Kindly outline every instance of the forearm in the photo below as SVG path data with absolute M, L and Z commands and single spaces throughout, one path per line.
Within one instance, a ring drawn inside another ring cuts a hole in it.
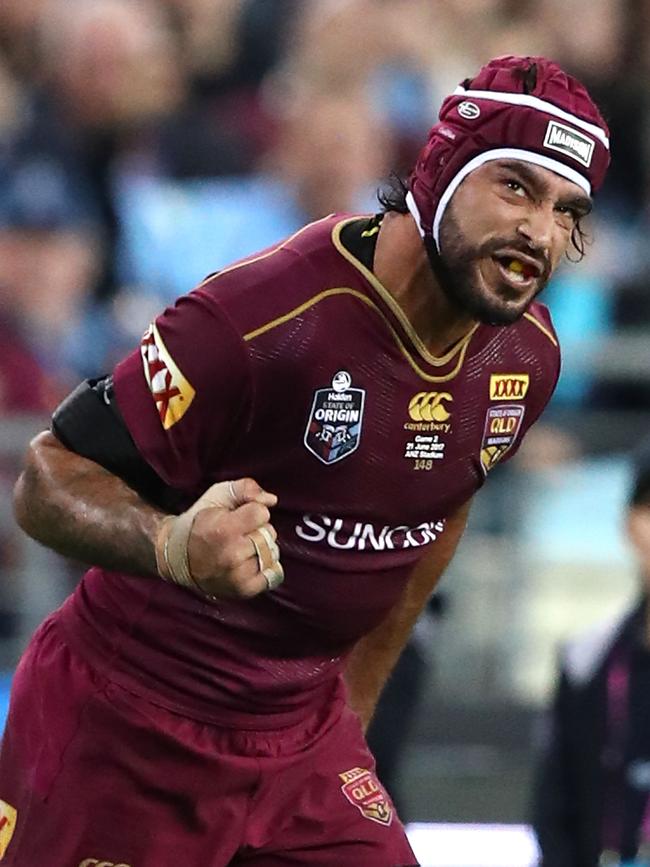
M 368 726 L 385 682 L 393 669 L 419 615 L 454 553 L 465 526 L 470 505 L 469 501 L 447 520 L 444 533 L 434 542 L 429 553 L 425 555 L 415 567 L 399 600 L 383 622 L 355 645 L 349 657 L 345 674 L 349 703 L 361 718 L 364 728 Z
M 99 465 L 68 450 L 49 432 L 38 436 L 30 446 L 25 468 L 16 485 L 14 499 L 16 519 L 23 530 L 39 542 L 68 557 L 87 563 L 138 574 L 156 574 L 155 541 L 164 513 L 147 503 L 123 481 Z
M 360 716 L 365 730 L 369 725 L 381 692 L 407 641 L 413 626 L 427 598 L 417 605 L 406 591 L 401 600 L 380 625 L 356 644 L 349 657 L 345 673 L 349 703 Z

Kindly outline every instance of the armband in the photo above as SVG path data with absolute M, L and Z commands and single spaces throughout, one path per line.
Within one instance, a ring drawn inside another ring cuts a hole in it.
M 99 464 L 122 479 L 148 501 L 169 511 L 178 511 L 182 497 L 180 493 L 166 484 L 140 454 L 129 432 L 115 399 L 112 375 L 84 381 L 67 396 L 53 413 L 50 429 L 66 448 Z

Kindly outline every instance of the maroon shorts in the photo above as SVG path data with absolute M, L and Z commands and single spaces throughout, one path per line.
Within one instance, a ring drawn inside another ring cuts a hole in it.
M 54 617 L 38 630 L 15 675 L 8 721 L 0 755 L 0 858 L 7 867 L 240 867 L 407 867 L 417 863 L 391 802 L 372 771 L 374 766 L 355 714 L 339 702 L 300 725 L 274 732 L 239 731 L 219 728 L 172 713 L 101 678 L 63 639 Z

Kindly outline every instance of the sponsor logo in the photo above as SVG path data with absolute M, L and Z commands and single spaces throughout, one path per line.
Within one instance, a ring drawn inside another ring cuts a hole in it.
M 0 860 L 3 859 L 14 833 L 17 820 L 17 810 L 7 802 L 0 800 Z
M 98 859 L 96 858 L 88 858 L 79 863 L 79 867 L 129 867 L 131 866 L 123 862 L 116 863 Z
M 167 430 L 179 421 L 190 407 L 195 395 L 195 391 L 177 366 L 169 353 L 155 324 L 152 324 L 145 333 L 141 342 L 141 352 L 146 380 L 155 402 L 163 428 Z
M 358 448 L 360 440 L 365 400 L 365 390 L 351 387 L 352 380 L 348 371 L 340 371 L 333 376 L 331 387 L 319 389 L 315 391 L 304 437 L 304 445 L 324 464 L 332 464 L 348 456 Z
M 412 527 L 405 525 L 391 527 L 387 525 L 380 527 L 370 523 L 320 515 L 305 514 L 301 522 L 295 526 L 296 535 L 303 540 L 316 544 L 323 542 L 332 548 L 343 550 L 353 549 L 374 551 L 395 550 L 421 546 L 434 542 L 443 531 L 446 523 L 442 520 L 434 521 L 426 521 Z
M 410 400 L 408 409 L 409 415 L 414 421 L 418 422 L 427 421 L 445 422 L 450 418 L 451 414 L 445 406 L 445 402 L 454 400 L 448 392 L 419 392 Z
M 460 116 L 466 119 L 470 120 L 478 118 L 481 114 L 479 106 L 470 101 L 464 101 L 459 104 L 457 109 Z
M 490 378 L 490 400 L 503 400 L 522 399 L 526 396 L 529 386 L 530 379 L 528 374 L 523 373 L 519 374 L 492 374 Z
M 0 800 L 0 860 L 3 859 L 14 833 L 17 820 L 17 810 L 7 802 Z
M 404 457 L 413 461 L 413 468 L 417 470 L 431 470 L 435 461 L 444 458 L 445 443 L 438 435 L 451 433 L 451 412 L 448 406 L 454 399 L 449 392 L 418 392 L 409 400 L 408 413 L 411 421 L 404 424 L 404 429 L 410 432 L 416 432 L 415 436 L 411 435 L 405 446 Z
M 520 430 L 525 411 L 524 405 L 514 405 L 492 406 L 487 411 L 480 455 L 481 465 L 486 473 L 497 463 L 502 459 L 515 440 Z
M 365 769 L 357 767 L 339 774 L 339 778 L 344 782 L 340 789 L 349 802 L 358 809 L 366 818 L 385 826 L 389 826 L 393 818 L 393 808 L 385 791 L 379 782 L 375 774 Z
M 590 166 L 595 146 L 594 139 L 564 124 L 551 120 L 548 124 L 543 144 L 547 148 L 568 155 L 586 167 Z

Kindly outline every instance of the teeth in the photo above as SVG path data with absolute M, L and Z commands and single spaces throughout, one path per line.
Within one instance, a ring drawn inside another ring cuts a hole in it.
M 516 282 L 526 282 L 527 278 L 524 265 L 519 260 L 511 259 L 506 267 L 506 265 L 501 263 L 501 266 L 510 279 Z

